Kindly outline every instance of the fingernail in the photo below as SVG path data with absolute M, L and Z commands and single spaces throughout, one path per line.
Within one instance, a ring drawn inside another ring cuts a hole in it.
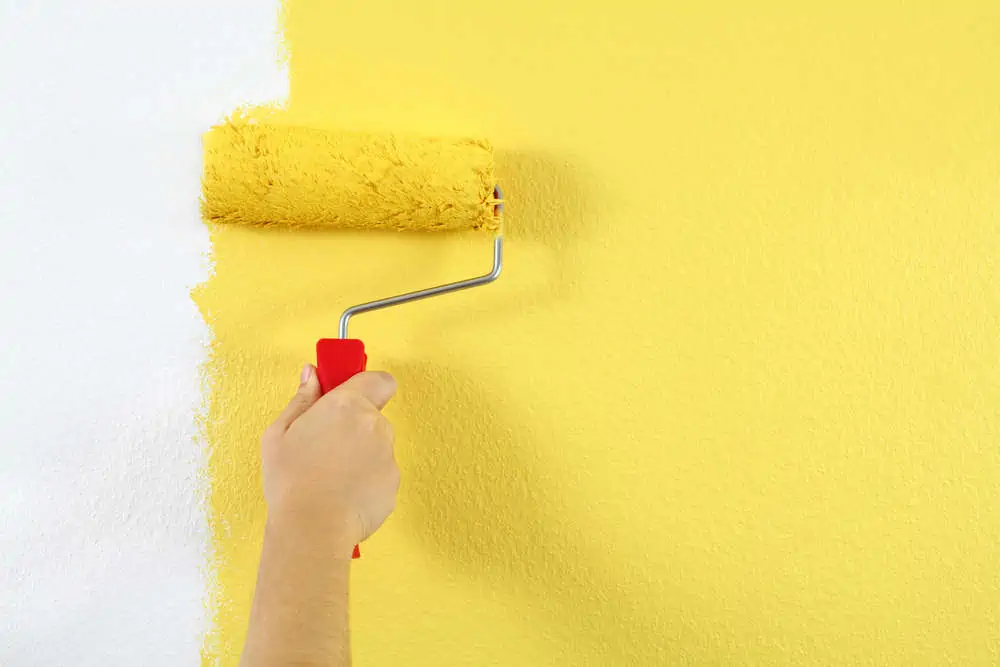
M 301 373 L 300 380 L 300 385 L 306 384 L 310 379 L 312 375 L 313 369 L 311 364 L 306 364 L 303 368 Z

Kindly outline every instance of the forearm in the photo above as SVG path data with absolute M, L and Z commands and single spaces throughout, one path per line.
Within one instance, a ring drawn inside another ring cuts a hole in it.
M 241 667 L 311 666 L 316 665 L 342 667 L 350 664 L 348 621 L 348 592 L 351 546 L 343 544 L 332 532 L 295 525 L 294 521 L 269 520 L 265 534 L 257 583 Z
M 315 367 L 305 365 L 297 393 L 274 422 L 266 429 L 261 440 L 262 482 L 268 513 L 256 588 L 241 663 L 242 667 L 347 667 L 350 663 L 348 623 L 348 586 L 352 550 L 383 523 L 394 507 L 400 476 L 394 457 L 392 428 L 381 412 L 397 389 L 390 374 L 362 371 L 323 396 Z

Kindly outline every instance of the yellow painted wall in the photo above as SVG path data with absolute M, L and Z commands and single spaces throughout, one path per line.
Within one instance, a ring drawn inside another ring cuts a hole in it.
M 354 567 L 352 608 L 356 665 L 945 664 L 998 664 L 1000 655 L 1000 2 L 773 3 L 562 2 L 356 1 L 289 0 L 285 22 L 292 69 L 289 113 L 295 121 L 366 130 L 488 136 L 497 148 L 498 173 L 509 200 L 507 271 L 497 286 L 359 318 L 353 333 L 367 341 L 372 367 L 393 371 L 402 390 L 391 407 L 404 481 L 398 510 Z M 258 433 L 292 392 L 316 337 L 334 332 L 339 311 L 353 302 L 476 273 L 490 264 L 486 238 L 213 230 L 216 273 L 198 297 L 215 331 L 209 427 L 219 612 L 204 657 L 234 664 L 249 607 L 263 515 L 256 458 Z

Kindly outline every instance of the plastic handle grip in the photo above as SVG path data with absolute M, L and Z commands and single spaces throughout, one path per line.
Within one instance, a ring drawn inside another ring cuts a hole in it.
M 366 369 L 367 358 L 363 342 L 356 339 L 322 339 L 317 342 L 316 350 L 317 366 L 317 373 L 322 393 L 325 394 L 350 378 Z M 356 544 L 352 557 L 356 559 L 361 557 L 359 548 Z

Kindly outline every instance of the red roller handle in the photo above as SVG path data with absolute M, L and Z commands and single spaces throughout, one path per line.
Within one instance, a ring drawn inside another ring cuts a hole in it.
M 325 394 L 350 378 L 366 369 L 367 358 L 363 342 L 356 339 L 322 339 L 317 342 L 316 350 L 317 360 L 317 373 L 322 393 Z M 360 558 L 360 550 L 356 544 L 352 555 L 354 559 Z

